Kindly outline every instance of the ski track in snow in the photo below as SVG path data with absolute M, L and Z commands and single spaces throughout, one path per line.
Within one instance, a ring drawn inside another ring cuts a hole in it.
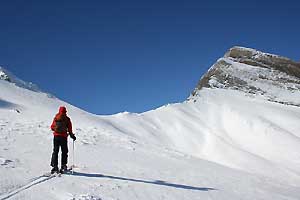
M 14 189 L 14 190 L 0 196 L 0 200 L 5 200 L 10 198 L 25 190 L 26 190 L 34 186 L 42 183 L 51 179 L 55 177 L 56 176 L 47 176 L 43 175 L 33 179 L 31 181 L 24 185 L 19 187 L 19 188 Z

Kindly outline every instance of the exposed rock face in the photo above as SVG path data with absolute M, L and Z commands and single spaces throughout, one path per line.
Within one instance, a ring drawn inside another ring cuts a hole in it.
M 223 56 L 225 57 L 219 59 L 200 80 L 196 88 L 192 93 L 188 100 L 195 100 L 199 92 L 202 88 L 218 88 L 239 90 L 249 94 L 265 96 L 270 101 L 300 106 L 300 100 L 297 100 L 295 93 L 299 94 L 300 86 L 300 63 L 291 60 L 287 58 L 271 54 L 265 53 L 252 49 L 240 47 L 233 47 Z
M 291 60 L 288 58 L 271 54 L 265 53 L 251 49 L 247 48 L 239 47 L 233 47 L 226 53 L 224 57 L 229 57 L 234 59 L 238 62 L 254 66 L 259 66 L 261 67 L 270 68 L 284 72 L 289 75 L 294 76 L 300 78 L 300 63 L 295 62 Z
M 11 81 L 9 77 L 5 72 L 6 71 L 2 70 L 1 66 L 0 68 L 0 80 L 3 80 L 11 82 Z

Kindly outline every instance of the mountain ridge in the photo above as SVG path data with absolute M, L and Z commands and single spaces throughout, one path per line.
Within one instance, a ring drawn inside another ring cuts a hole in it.
M 202 76 L 193 92 L 187 100 L 191 100 L 196 101 L 198 92 L 203 88 L 215 88 L 239 90 L 244 92 L 245 94 L 254 95 L 259 95 L 263 96 L 270 101 L 289 105 L 300 106 L 299 102 L 290 94 L 286 97 L 283 95 L 288 91 L 292 93 L 299 93 L 300 87 L 300 63 L 295 62 L 287 58 L 273 54 L 265 53 L 253 49 L 241 47 L 233 47 L 225 53 L 225 55 L 221 58 Z
M 1 66 L 0 67 L 0 80 L 3 80 L 11 83 L 16 85 L 16 86 L 20 87 L 37 92 L 42 92 L 42 91 L 37 85 L 32 83 L 33 82 L 27 82 L 22 80 L 5 68 Z

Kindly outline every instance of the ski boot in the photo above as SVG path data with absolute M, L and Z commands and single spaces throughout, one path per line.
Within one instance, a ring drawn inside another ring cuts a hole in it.
M 57 167 L 53 167 L 51 170 L 51 174 L 58 173 L 59 171 L 58 167 L 56 166 Z
M 68 170 L 67 167 L 67 165 L 62 165 L 60 170 L 58 171 L 62 174 Z

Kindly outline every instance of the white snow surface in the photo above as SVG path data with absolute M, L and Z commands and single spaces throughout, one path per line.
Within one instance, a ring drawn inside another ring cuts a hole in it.
M 47 94 L 26 89 L 0 79 L 0 200 L 9 199 L 55 199 L 78 200 L 129 200 L 140 199 L 200 200 L 239 199 L 248 200 L 259 199 L 263 200 L 300 199 L 300 107 L 266 101 L 262 95 L 247 95 L 243 92 L 226 89 L 201 89 L 198 93 L 196 102 L 189 101 L 181 103 L 168 105 L 140 114 L 126 112 L 108 116 L 99 116 L 88 113 L 56 98 L 51 97 Z M 53 136 L 49 126 L 60 105 L 66 106 L 77 138 L 75 145 L 75 157 L 72 152 L 72 142 L 69 138 L 69 165 L 75 162 L 74 173 L 53 178 L 41 177 L 45 172 L 49 172 Z M 296 92 L 292 96 L 286 95 L 285 97 L 299 105 L 300 94 Z

